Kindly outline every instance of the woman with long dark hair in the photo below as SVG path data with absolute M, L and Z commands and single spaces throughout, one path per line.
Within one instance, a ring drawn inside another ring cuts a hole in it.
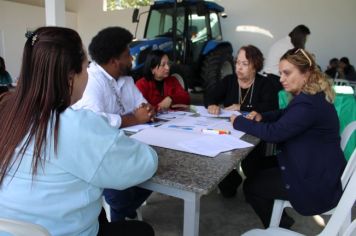
M 99 231 L 98 217 L 101 210 L 101 199 L 103 188 L 123 189 L 145 181 L 153 175 L 157 167 L 157 155 L 150 147 L 126 137 L 123 132 L 110 126 L 104 118 L 86 110 L 73 111 L 69 106 L 81 98 L 87 82 L 87 58 L 80 37 L 74 30 L 57 27 L 42 27 L 28 34 L 24 49 L 21 71 L 17 88 L 13 93 L 6 93 L 0 99 L 0 175 L 0 217 L 36 223 L 46 227 L 52 235 L 97 235 Z M 116 235 L 142 235 L 142 231 L 153 235 L 153 229 L 143 222 L 126 223 L 122 222 L 113 226 Z M 99 229 L 110 235 L 103 227 Z
M 160 50 L 152 50 L 148 55 L 144 67 L 143 74 L 144 76 L 136 82 L 136 85 L 143 95 L 151 105 L 155 107 L 157 111 L 166 110 L 172 108 L 183 108 L 190 104 L 190 100 L 189 93 L 186 91 L 184 89 L 175 77 L 169 75 L 170 73 L 170 63 L 168 55 L 164 51 Z

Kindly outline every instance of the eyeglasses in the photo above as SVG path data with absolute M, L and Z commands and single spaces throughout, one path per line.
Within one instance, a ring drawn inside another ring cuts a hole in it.
M 304 57 L 308 60 L 310 68 L 312 65 L 312 61 L 308 55 L 303 49 L 300 48 L 298 49 L 293 53 L 296 54 L 299 52 L 301 52 Z

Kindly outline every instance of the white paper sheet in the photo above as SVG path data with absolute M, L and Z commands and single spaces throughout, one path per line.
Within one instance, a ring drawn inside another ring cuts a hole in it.
M 135 133 L 147 128 L 160 126 L 161 125 L 166 122 L 162 121 L 158 121 L 156 122 L 152 122 L 143 124 L 135 125 L 127 127 L 121 128 L 122 130 Z
M 209 117 L 223 117 L 227 118 L 232 117 L 230 116 L 234 114 L 237 115 L 241 115 L 241 113 L 237 111 L 231 111 L 224 109 L 220 109 L 220 113 L 219 115 L 215 115 L 208 113 L 208 110 L 203 106 L 192 106 L 193 111 L 194 110 L 202 116 Z
M 238 138 L 231 135 L 207 135 L 193 129 L 191 130 L 186 130 L 175 128 L 167 128 L 158 127 L 154 128 L 148 128 L 141 131 L 131 136 L 130 137 L 150 145 L 152 145 L 187 152 L 198 154 L 205 156 L 213 157 L 217 155 L 221 152 L 228 151 L 233 149 L 249 147 L 253 145 L 241 140 Z
M 156 116 L 156 118 L 166 120 L 172 120 L 178 118 L 180 118 L 193 115 L 195 114 L 191 112 L 181 111 L 169 111 L 162 113 L 158 113 Z
M 225 119 L 221 119 L 205 117 L 186 117 L 183 119 L 178 119 L 172 120 L 161 125 L 160 128 L 177 129 L 177 130 L 186 131 L 193 131 L 200 134 L 202 129 L 210 128 L 215 129 L 227 130 L 231 132 L 231 135 L 237 138 L 241 138 L 245 133 L 234 129 L 229 121 Z M 191 129 L 188 128 L 191 127 Z

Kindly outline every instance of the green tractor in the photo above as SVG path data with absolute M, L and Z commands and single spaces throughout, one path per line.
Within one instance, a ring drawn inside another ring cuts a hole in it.
M 161 0 L 154 2 L 149 11 L 144 33 L 144 39 L 136 40 L 131 43 L 130 48 L 131 55 L 133 56 L 133 74 L 136 79 L 142 74 L 143 65 L 149 52 L 155 49 L 160 49 L 167 52 L 173 62 L 171 69 L 171 74 L 176 77 L 186 90 L 198 92 L 209 87 L 214 85 L 216 81 L 234 72 L 234 66 L 232 52 L 233 51 L 231 43 L 222 40 L 222 34 L 220 22 L 220 16 L 225 17 L 224 8 L 214 2 L 193 0 L 188 0 L 177 2 L 177 0 Z M 138 24 L 140 16 L 145 12 L 139 14 L 139 10 L 135 9 L 133 15 L 133 21 Z

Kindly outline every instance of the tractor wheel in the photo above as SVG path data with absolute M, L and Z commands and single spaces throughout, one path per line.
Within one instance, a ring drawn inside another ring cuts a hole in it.
M 191 74 L 189 69 L 182 65 L 172 65 L 171 69 L 170 70 L 171 76 L 174 76 L 185 90 L 188 90 L 188 81 L 191 77 L 190 74 Z
M 204 84 L 204 88 L 207 89 L 212 86 L 218 81 L 222 79 L 226 76 L 234 73 L 234 64 L 232 54 L 232 47 L 219 47 L 213 51 L 208 54 L 202 63 L 201 74 L 200 74 Z

